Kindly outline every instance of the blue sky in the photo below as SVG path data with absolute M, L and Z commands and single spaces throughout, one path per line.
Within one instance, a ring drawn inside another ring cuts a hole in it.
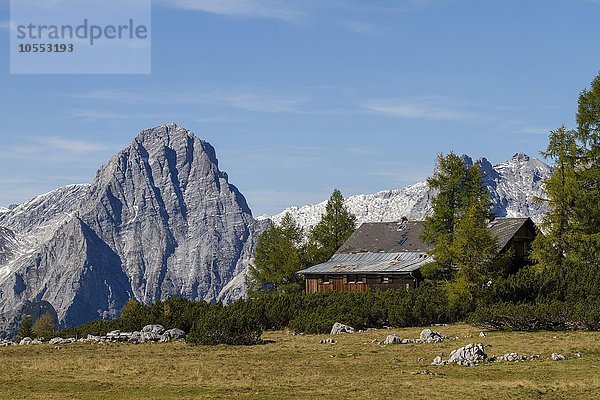
M 337 186 L 347 195 L 399 188 L 426 178 L 432 169 L 436 153 L 454 151 L 500 163 L 520 150 L 535 156 L 545 147 L 548 131 L 563 124 L 573 127 L 577 96 L 600 70 L 599 30 L 600 0 L 489 1 L 433 0 L 364 1 L 354 0 L 158 0 L 153 2 L 152 49 L 152 75 L 9 75 L 8 0 L 0 0 L 0 141 L 0 205 L 18 203 L 65 184 L 91 181 L 98 167 L 125 145 L 142 129 L 173 121 L 191 130 L 216 147 L 221 167 L 246 196 L 255 215 L 279 212 L 283 207 L 321 201 Z

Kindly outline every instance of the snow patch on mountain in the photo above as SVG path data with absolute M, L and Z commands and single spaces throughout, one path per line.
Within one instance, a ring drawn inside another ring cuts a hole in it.
M 536 199 L 544 196 L 543 183 L 550 175 L 552 168 L 539 160 L 522 153 L 517 153 L 511 159 L 493 166 L 485 157 L 473 162 L 481 167 L 485 185 L 489 189 L 494 212 L 497 216 L 516 217 L 530 217 L 538 223 L 547 211 L 546 206 L 537 203 Z M 387 190 L 372 194 L 349 196 L 345 201 L 346 206 L 357 218 L 357 224 L 368 222 L 386 222 L 397 221 L 404 217 L 414 220 L 421 220 L 431 212 L 431 201 L 434 194 L 425 181 L 401 189 Z M 276 215 L 258 217 L 262 219 L 270 219 L 276 223 L 280 223 L 285 213 L 289 212 L 303 228 L 307 231 L 318 222 L 325 211 L 326 200 L 320 203 L 297 207 L 293 206 Z M 463 156 L 469 165 L 473 164 L 472 158 Z

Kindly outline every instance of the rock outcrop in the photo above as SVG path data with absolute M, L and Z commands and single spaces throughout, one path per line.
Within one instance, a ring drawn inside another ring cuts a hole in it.
M 353 327 L 337 322 L 332 326 L 331 334 L 333 335 L 336 334 L 349 333 L 353 333 L 356 331 Z
M 243 295 L 244 286 L 227 288 L 228 283 L 243 275 L 252 256 L 258 235 L 265 225 L 254 220 L 244 197 L 228 180 L 227 174 L 219 170 L 215 149 L 186 129 L 170 124 L 142 131 L 131 144 L 100 167 L 92 185 L 72 185 L 35 198 L 11 210 L 0 213 L 0 315 L 0 329 L 14 331 L 24 302 L 48 301 L 54 308 L 61 326 L 77 325 L 90 320 L 115 317 L 128 299 L 133 298 L 143 303 L 149 303 L 175 296 L 195 300 L 229 300 Z
M 446 339 L 448 338 L 439 332 L 436 331 L 432 331 L 431 329 L 425 329 L 421 331 L 419 339 L 421 343 L 436 343 L 441 342 Z
M 390 336 L 389 334 L 383 342 L 384 345 L 397 344 L 401 344 L 403 343 L 403 339 L 399 336 L 396 334 L 391 334 Z
M 482 362 L 484 362 L 487 358 L 487 354 L 485 353 L 483 345 L 479 343 L 475 344 L 472 343 L 460 348 L 452 351 L 449 356 L 448 363 L 452 363 L 465 366 L 474 366 Z

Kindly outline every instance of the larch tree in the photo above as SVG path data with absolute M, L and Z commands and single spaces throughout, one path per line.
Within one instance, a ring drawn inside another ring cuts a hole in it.
M 432 254 L 437 262 L 423 269 L 423 273 L 429 278 L 437 280 L 451 280 L 457 271 L 463 270 L 462 274 L 480 273 L 496 253 L 496 240 L 487 228 L 487 224 L 493 217 L 488 191 L 484 185 L 480 168 L 474 164 L 469 166 L 464 159 L 452 152 L 447 155 L 439 154 L 437 161 L 436 173 L 428 179 L 428 185 L 435 193 L 432 203 L 433 213 L 425 218 L 421 239 L 433 246 Z
M 544 186 L 547 198 L 540 199 L 549 206 L 550 211 L 543 219 L 541 223 L 542 235 L 538 235 L 533 243 L 532 258 L 537 261 L 543 266 L 556 267 L 562 267 L 572 242 L 574 205 L 579 192 L 579 183 L 576 175 L 577 163 L 577 154 L 576 131 L 568 130 L 563 126 L 558 129 L 551 131 L 548 146 L 542 154 L 545 158 L 554 161 L 554 168 L 550 177 L 545 181 Z
M 586 265 L 598 267 L 600 256 L 600 72 L 593 80 L 589 89 L 585 89 L 580 95 L 578 100 L 577 129 L 576 137 L 579 143 L 578 154 L 578 167 L 576 171 L 579 183 L 579 192 L 575 201 L 574 212 L 575 216 L 574 223 L 575 235 L 577 239 L 577 261 Z
M 356 228 L 356 217 L 348 209 L 345 205 L 342 193 L 335 188 L 326 205 L 326 210 L 318 224 L 311 229 L 306 247 L 307 258 L 310 264 L 314 265 L 327 261 L 352 234 Z
M 55 332 L 55 325 L 52 317 L 50 313 L 47 312 L 37 319 L 33 325 L 32 329 L 34 334 L 38 338 L 44 338 L 49 339 Z
M 290 213 L 286 213 L 280 224 L 271 226 L 259 237 L 254 261 L 249 270 L 249 285 L 251 293 L 255 294 L 266 291 L 274 291 L 287 292 L 300 290 L 300 279 L 295 273 L 303 267 L 303 230 L 296 222 Z
M 600 256 L 600 74 L 592 81 L 591 88 L 581 92 L 578 102 L 577 130 L 567 130 L 564 126 L 551 132 L 548 148 L 541 155 L 555 163 L 553 173 L 545 183 L 547 198 L 541 200 L 549 206 L 550 210 L 542 222 L 542 230 L 544 234 L 537 237 L 533 247 L 533 258 L 539 262 L 542 267 L 566 267 L 570 269 L 582 267 L 589 273 L 590 269 L 599 270 Z

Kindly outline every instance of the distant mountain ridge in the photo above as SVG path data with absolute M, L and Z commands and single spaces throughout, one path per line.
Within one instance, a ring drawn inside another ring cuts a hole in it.
M 142 131 L 131 143 L 99 169 L 93 183 L 89 185 L 71 185 L 39 196 L 11 210 L 3 209 L 0 215 L 0 330 L 15 331 L 15 319 L 23 308 L 30 307 L 31 303 L 46 301 L 54 307 L 62 326 L 76 325 L 94 319 L 115 317 L 129 298 L 148 303 L 174 296 L 197 300 L 229 300 L 240 297 L 242 288 L 227 286 L 237 276 L 245 271 L 252 256 L 258 234 L 262 231 L 264 223 L 255 221 L 244 197 L 228 180 L 227 174 L 219 170 L 215 148 L 174 123 Z
M 543 162 L 522 153 L 517 153 L 508 160 L 493 166 L 485 157 L 474 161 L 467 155 L 462 156 L 469 165 L 478 164 L 483 172 L 484 183 L 489 190 L 496 216 L 507 217 L 530 217 L 538 223 L 547 211 L 546 207 L 537 203 L 535 199 L 544 196 L 543 181 L 550 176 L 552 168 Z M 358 224 L 365 222 L 388 222 L 399 221 L 403 216 L 413 220 L 422 220 L 431 210 L 431 200 L 434 194 L 429 188 L 425 180 L 401 189 L 387 190 L 372 194 L 350 196 L 344 202 L 352 213 L 356 215 Z M 276 223 L 280 222 L 286 212 L 289 212 L 306 231 L 316 224 L 325 210 L 326 201 L 317 204 L 286 208 L 283 212 L 273 216 L 262 216 L 258 219 L 269 219 Z

